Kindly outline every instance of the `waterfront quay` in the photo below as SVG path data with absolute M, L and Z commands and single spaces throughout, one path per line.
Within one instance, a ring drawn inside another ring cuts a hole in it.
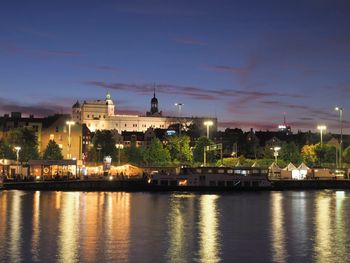
M 255 187 L 239 187 L 217 186 L 190 186 L 168 185 L 167 186 L 155 185 L 150 184 L 147 179 L 139 178 L 120 180 L 111 180 L 108 178 L 104 179 L 73 180 L 47 181 L 30 181 L 4 182 L 4 190 L 46 191 L 86 191 L 137 192 L 157 192 L 161 191 L 190 192 L 201 192 L 205 193 L 212 192 L 218 193 L 223 192 L 223 193 L 239 191 L 273 191 L 296 190 L 307 190 L 330 189 L 346 190 L 350 188 L 350 180 L 346 179 L 316 180 L 271 180 L 271 186 L 263 188 Z

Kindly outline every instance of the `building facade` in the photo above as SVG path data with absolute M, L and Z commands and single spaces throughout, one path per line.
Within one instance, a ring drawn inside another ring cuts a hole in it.
M 69 126 L 66 122 L 71 120 L 71 116 L 68 114 L 59 114 L 47 117 L 43 119 L 43 126 L 41 134 L 41 139 L 40 146 L 41 152 L 44 152 L 50 140 L 54 140 L 59 146 L 62 151 L 63 159 L 74 159 L 81 160 L 83 151 L 83 138 L 87 137 L 83 133 L 84 129 L 83 129 L 82 125 L 77 123 L 71 126 L 69 132 Z
M 162 112 L 158 109 L 158 100 L 155 93 L 151 101 L 151 107 L 149 112 L 147 112 L 145 116 L 133 115 L 126 115 L 116 114 L 116 108 L 110 94 L 107 92 L 105 100 L 84 101 L 81 105 L 78 100 L 72 107 L 72 117 L 75 122 L 85 124 L 91 132 L 98 130 L 117 130 L 120 135 L 123 131 L 134 132 L 145 132 L 150 128 L 157 129 L 155 128 L 166 129 L 172 125 L 180 123 L 184 126 L 195 123 L 197 126 L 205 128 L 203 122 L 206 120 L 211 120 L 214 125 L 210 128 L 215 132 L 217 129 L 217 118 L 209 117 L 184 117 L 162 116 Z

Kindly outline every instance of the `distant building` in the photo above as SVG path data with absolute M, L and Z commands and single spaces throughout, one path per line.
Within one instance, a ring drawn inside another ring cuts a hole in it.
M 205 131 L 203 123 L 206 120 L 212 120 L 214 125 L 210 128 L 215 131 L 217 130 L 217 118 L 207 117 L 182 117 L 162 116 L 162 111 L 159 111 L 159 107 L 155 92 L 151 101 L 150 111 L 146 112 L 146 116 L 132 115 L 126 115 L 116 114 L 116 107 L 111 97 L 110 93 L 107 92 L 105 100 L 84 101 L 81 105 L 78 100 L 72 107 L 72 117 L 75 122 L 83 124 L 86 124 L 90 131 L 94 132 L 97 130 L 117 130 L 120 135 L 123 131 L 132 132 L 146 132 L 148 128 L 158 129 L 156 128 L 166 129 L 170 126 L 181 122 L 183 126 L 192 124 L 194 123 Z
M 30 130 L 33 130 L 38 139 L 39 144 L 40 144 L 41 138 L 42 122 L 42 118 L 35 118 L 33 114 L 28 117 L 22 117 L 22 116 L 21 112 L 11 112 L 11 115 L 7 114 L 6 114 L 2 117 L 0 117 L 0 138 L 7 137 L 9 131 L 10 131 L 17 128 L 26 128 Z
M 284 119 L 283 124 L 279 124 L 278 127 L 278 129 L 279 131 L 284 133 L 288 135 L 288 134 L 292 134 L 291 127 L 291 126 L 287 124 L 286 119 L 286 115 L 284 112 Z
M 0 118 L 0 138 L 6 138 L 11 130 L 19 128 L 26 128 L 33 131 L 38 139 L 38 150 L 40 153 L 44 152 L 50 140 L 54 140 L 62 150 L 63 157 L 68 159 L 68 143 L 69 131 L 67 121 L 71 120 L 71 116 L 68 114 L 58 114 L 42 118 L 36 118 L 32 115 L 23 118 L 21 112 L 12 112 L 11 115 L 7 114 Z M 91 143 L 91 138 L 90 131 L 83 125 L 77 123 L 71 126 L 71 132 L 70 136 L 71 142 L 71 148 L 70 152 L 72 158 L 81 159 L 83 154 Z
M 86 147 L 85 140 L 83 141 L 83 135 L 85 139 L 89 135 L 83 134 L 84 129 L 81 124 L 75 124 L 71 126 L 71 131 L 69 135 L 69 126 L 65 123 L 70 120 L 71 116 L 67 114 L 59 114 L 43 118 L 43 125 L 40 146 L 41 151 L 44 152 L 50 140 L 54 140 L 59 146 L 61 148 L 64 159 L 70 159 L 69 155 L 74 159 L 81 160 L 83 151 L 83 143 Z M 69 148 L 69 136 L 71 144 L 70 151 Z

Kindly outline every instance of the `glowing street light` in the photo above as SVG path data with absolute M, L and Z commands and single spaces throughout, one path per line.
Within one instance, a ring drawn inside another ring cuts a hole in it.
M 317 129 L 320 130 L 320 144 L 322 148 L 323 142 L 323 131 L 326 130 L 327 127 L 324 125 L 319 125 L 318 124 Z
M 278 146 L 276 146 L 272 148 L 269 148 L 274 151 L 275 162 L 277 165 L 278 158 L 278 154 L 279 156 L 278 151 L 282 148 Z
M 17 165 L 16 163 L 17 167 L 17 174 L 19 174 L 19 152 L 21 149 L 21 147 L 20 146 L 17 146 L 13 148 L 16 150 L 16 155 Z
M 68 159 L 71 159 L 71 126 L 76 124 L 75 123 L 74 121 L 67 121 L 66 123 L 68 126 L 68 151 L 67 155 Z
M 204 124 L 207 128 L 207 137 L 209 140 L 209 127 L 213 125 L 213 121 L 212 121 L 208 120 L 210 121 L 205 121 Z
M 341 169 L 342 167 L 342 152 L 343 136 L 343 108 L 341 107 L 336 106 L 334 110 L 339 112 L 340 132 L 340 141 L 339 158 L 339 165 Z
M 179 124 L 179 136 L 181 136 L 181 128 L 182 124 L 180 119 L 181 117 L 181 110 L 183 105 L 184 107 L 184 104 L 182 103 L 175 103 L 174 105 L 178 108 L 178 112 Z
M 124 146 L 124 145 L 119 142 L 120 143 L 118 143 L 115 145 L 118 150 L 118 166 L 120 166 L 121 159 L 120 152 L 122 148 L 123 150 Z

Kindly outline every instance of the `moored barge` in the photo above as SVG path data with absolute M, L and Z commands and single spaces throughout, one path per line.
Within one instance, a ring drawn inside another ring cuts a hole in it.
M 148 182 L 153 190 L 187 190 L 191 191 L 200 190 L 247 190 L 272 189 L 272 183 L 268 179 L 268 170 L 266 169 L 254 167 L 201 167 L 191 168 L 185 167 L 187 168 L 181 168 L 180 172 L 176 174 L 172 174 L 161 171 L 152 174 Z

